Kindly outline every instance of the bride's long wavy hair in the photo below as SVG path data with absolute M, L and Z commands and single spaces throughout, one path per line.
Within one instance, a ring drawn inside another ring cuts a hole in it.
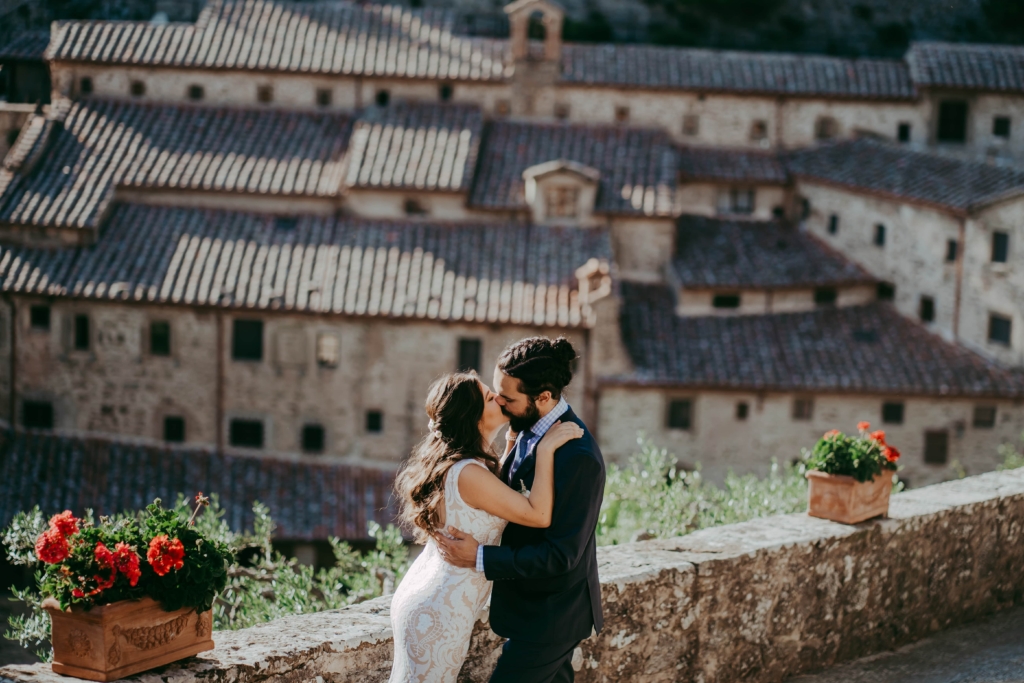
M 452 373 L 439 378 L 430 387 L 425 406 L 426 412 L 431 421 L 431 429 L 425 438 L 417 445 L 397 476 L 395 487 L 400 503 L 399 519 L 403 526 L 412 531 L 416 540 L 422 544 L 441 523 L 439 511 L 444 503 L 445 478 L 449 469 L 459 461 L 472 458 L 480 460 L 494 473 L 498 473 L 499 461 L 482 436 L 478 426 L 484 411 L 484 396 L 477 375 L 469 373 Z

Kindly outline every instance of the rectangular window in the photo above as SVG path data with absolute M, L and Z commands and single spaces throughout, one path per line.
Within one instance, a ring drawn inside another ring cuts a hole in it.
M 308 424 L 303 426 L 301 437 L 301 442 L 302 451 L 306 453 L 321 453 L 324 451 L 325 439 L 325 431 L 323 426 L 318 424 Z
M 885 402 L 882 406 L 882 422 L 886 424 L 902 424 L 904 420 L 904 403 L 900 402 Z
M 86 76 L 81 78 L 79 83 L 80 89 L 81 94 L 86 95 L 93 93 L 93 81 L 91 77 Z
M 439 99 L 444 102 L 447 102 L 452 100 L 454 92 L 454 85 L 447 83 L 439 85 Z
M 263 360 L 263 322 L 258 320 L 248 320 L 238 319 L 233 322 L 233 334 L 232 355 L 234 360 Z
M 685 136 L 692 137 L 699 135 L 699 123 L 700 119 L 698 114 L 686 114 L 683 118 L 683 124 L 682 131 Z
M 814 292 L 814 297 L 815 305 L 820 306 L 830 306 L 835 305 L 837 298 L 837 289 L 833 287 L 817 287 Z
M 887 282 L 879 282 L 876 286 L 876 291 L 877 299 L 881 301 L 893 301 L 895 297 L 895 285 Z
M 1008 246 L 1009 237 L 1008 233 L 1000 231 L 993 231 L 991 261 L 995 263 L 1005 263 L 1008 259 Z
M 997 410 L 995 406 L 975 406 L 973 413 L 973 426 L 976 428 L 990 428 L 995 427 Z
M 947 241 L 946 262 L 955 262 L 957 258 L 958 250 L 958 241 L 951 239 Z
M 911 124 L 906 122 L 901 122 L 898 124 L 897 135 L 898 142 L 905 143 L 910 142 L 911 136 Z
M 160 356 L 169 356 L 171 353 L 171 327 L 169 321 L 151 321 L 150 326 L 150 351 L 151 355 Z
M 47 305 L 34 305 L 30 307 L 30 327 L 37 330 L 50 330 L 51 308 Z
M 426 208 L 418 199 L 412 198 L 407 198 L 404 202 L 404 211 L 407 216 L 420 216 L 427 215 L 428 212 Z
M 619 123 L 626 123 L 629 119 L 629 115 L 630 111 L 628 106 L 615 106 L 615 121 Z
M 939 116 L 937 132 L 937 138 L 938 142 L 959 143 L 966 142 L 968 110 L 967 101 L 955 100 L 940 101 L 939 108 Z
M 837 234 L 838 230 L 839 218 L 837 214 L 831 214 L 829 219 L 828 230 L 828 234 Z
M 188 86 L 188 97 L 190 100 L 197 101 L 203 100 L 205 95 L 203 86 L 195 84 Z
M 750 133 L 750 141 L 761 142 L 767 141 L 768 134 L 767 131 L 768 130 L 767 121 L 763 120 L 756 120 L 752 122 Z
M 481 354 L 482 342 L 478 339 L 458 339 L 458 365 L 457 370 L 461 372 L 472 371 L 480 372 L 481 366 Z
M 792 419 L 802 421 L 807 421 L 812 419 L 813 415 L 813 398 L 794 398 L 792 409 Z
M 989 341 L 1009 346 L 1011 342 L 1011 328 L 1012 322 L 1010 318 L 996 314 L 990 314 L 988 335 Z
M 45 401 L 31 401 L 25 400 L 23 404 L 22 418 L 24 427 L 31 429 L 53 429 L 54 423 L 54 412 L 52 403 Z
M 378 410 L 370 410 L 366 412 L 366 431 L 369 433 L 381 433 L 383 430 L 383 413 Z
M 257 87 L 257 91 L 256 98 L 258 102 L 266 104 L 273 102 L 273 87 L 269 85 L 261 85 Z
M 733 309 L 738 308 L 741 303 L 741 295 L 737 293 L 730 293 L 726 294 L 717 294 L 713 296 L 712 302 L 713 308 Z
M 131 82 L 130 87 L 130 94 L 135 97 L 140 97 L 144 95 L 146 91 L 145 83 L 141 81 L 136 80 Z
M 185 441 L 185 421 L 183 417 L 179 416 L 168 416 L 164 417 L 163 436 L 164 442 L 181 443 Z
M 886 228 L 884 224 L 876 224 L 874 233 L 873 242 L 876 246 L 884 247 L 886 238 Z
M 922 322 L 933 322 L 935 318 L 935 303 L 933 297 L 923 295 L 920 297 L 919 308 L 919 316 Z
M 328 88 L 318 88 L 316 91 L 316 102 L 319 107 L 327 107 L 331 105 L 332 101 L 332 90 Z
M 262 448 L 264 443 L 264 426 L 262 421 L 258 420 L 234 419 L 230 421 L 229 430 L 229 445 L 250 448 Z
M 740 421 L 744 421 L 748 418 L 749 412 L 749 405 L 745 402 L 739 402 L 736 406 L 736 419 Z
M 689 430 L 691 427 L 691 401 L 686 399 L 675 399 L 668 402 L 667 425 L 668 429 Z
M 545 192 L 546 210 L 546 215 L 551 218 L 575 218 L 578 214 L 578 188 L 566 185 L 555 185 L 547 188 Z
M 925 446 L 924 459 L 926 464 L 945 464 L 948 459 L 948 430 L 930 430 L 925 432 Z
M 1010 135 L 1011 122 L 1010 117 L 1004 116 L 997 116 L 993 118 L 993 125 L 992 132 L 993 136 L 1008 139 Z
M 90 328 L 88 315 L 82 314 L 78 314 L 74 316 L 74 349 L 88 351 L 90 347 Z
M 336 335 L 328 333 L 318 333 L 316 347 L 317 362 L 321 367 L 334 368 L 339 365 L 340 343 Z
M 755 189 L 741 189 L 735 188 L 731 191 L 732 197 L 732 212 L 738 214 L 749 214 L 753 213 L 755 206 Z
M 390 94 L 388 90 L 378 90 L 375 96 L 375 101 L 376 105 L 380 107 L 384 107 L 388 105 L 390 100 Z

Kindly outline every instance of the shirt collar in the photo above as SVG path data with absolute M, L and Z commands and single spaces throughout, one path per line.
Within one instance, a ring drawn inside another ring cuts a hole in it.
M 546 433 L 554 424 L 563 415 L 569 410 L 569 405 L 562 396 L 554 408 L 536 422 L 530 429 L 536 439 L 542 438 Z

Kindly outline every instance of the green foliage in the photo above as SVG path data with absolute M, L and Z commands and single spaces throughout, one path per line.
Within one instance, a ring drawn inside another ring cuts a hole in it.
M 235 533 L 226 523 L 217 496 L 211 496 L 210 505 L 189 525 L 189 501 L 180 496 L 174 508 L 164 509 L 155 503 L 139 516 L 121 515 L 100 522 L 118 530 L 105 538 L 130 539 L 164 535 L 181 540 L 185 550 L 184 567 L 159 578 L 144 559 L 139 568 L 146 573 L 139 582 L 139 588 L 149 580 L 150 593 L 170 610 L 185 605 L 207 610 L 212 603 L 215 630 L 244 628 L 284 616 L 339 608 L 392 592 L 409 567 L 409 552 L 398 529 L 390 525 L 385 529 L 371 522 L 369 532 L 376 542 L 372 550 L 363 554 L 338 539 L 330 539 L 336 562 L 332 566 L 316 571 L 274 551 L 272 541 L 275 525 L 267 507 L 257 502 L 253 506 L 255 521 L 253 530 Z M 50 620 L 41 607 L 42 598 L 56 590 L 48 571 L 37 571 L 34 589 L 14 590 L 12 600 L 27 604 L 29 615 L 11 617 L 5 637 L 17 641 L 45 661 L 50 660 Z M 47 528 L 46 518 L 38 508 L 18 514 L 0 537 L 13 564 L 41 567 L 33 549 L 37 537 Z M 140 596 L 141 591 L 126 584 L 110 588 L 102 594 L 104 602 Z M 79 532 L 90 539 L 98 533 L 90 514 L 85 517 L 90 527 Z
M 800 463 L 781 465 L 773 461 L 769 475 L 762 479 L 752 475 L 736 475 L 730 471 L 721 487 L 708 482 L 701 476 L 699 468 L 691 472 L 679 470 L 672 455 L 641 437 L 638 441 L 640 449 L 623 468 L 611 463 L 608 468 L 604 501 L 598 527 L 598 543 L 602 545 L 623 543 L 638 539 L 680 536 L 699 529 L 775 514 L 796 512 L 806 508 L 807 495 L 804 464 Z
M 564 40 L 568 42 L 594 43 L 599 42 L 611 42 L 613 38 L 612 27 L 608 20 L 602 13 L 592 10 L 584 21 L 576 21 L 568 17 L 564 18 L 562 35 Z
M 1003 463 L 997 467 L 1000 470 L 1007 470 L 1020 468 L 1024 467 L 1024 434 L 1022 434 L 1020 440 L 1020 447 L 1014 444 L 1008 443 L 1001 445 L 998 450 L 1000 455 L 1004 458 Z
M 852 476 L 859 482 L 869 481 L 886 470 L 896 471 L 895 461 L 900 457 L 899 451 L 885 443 L 884 433 L 879 431 L 868 434 L 869 425 L 861 422 L 859 436 L 849 436 L 837 430 L 832 430 L 824 435 L 815 445 L 809 454 L 804 453 L 808 469 L 820 471 L 828 474 Z

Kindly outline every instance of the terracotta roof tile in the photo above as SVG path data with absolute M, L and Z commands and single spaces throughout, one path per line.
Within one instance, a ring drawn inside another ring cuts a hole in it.
M 29 61 L 42 61 L 50 39 L 50 30 L 41 31 L 23 31 L 10 42 L 0 46 L 0 62 L 20 60 Z
M 946 156 L 914 151 L 902 146 L 868 139 L 861 139 L 823 145 L 789 153 L 785 158 L 790 173 L 797 176 L 904 199 L 926 203 L 957 212 L 963 212 L 999 199 L 1024 192 L 1024 171 L 1013 168 L 960 160 Z
M 175 502 L 179 493 L 191 498 L 198 491 L 217 494 L 230 528 L 240 531 L 253 528 L 252 504 L 257 501 L 267 505 L 278 527 L 274 537 L 289 540 L 324 540 L 332 536 L 352 540 L 368 538 L 367 523 L 373 521 L 383 525 L 395 520 L 397 509 L 392 490 L 395 472 L 333 463 L 279 459 L 109 440 L 5 429 L 0 430 L 0 526 L 6 526 L 17 512 L 39 505 L 46 516 L 67 509 L 81 515 L 89 507 L 98 515 L 140 509 L 158 497 L 167 504 Z
M 877 303 L 863 306 L 820 308 L 810 312 L 726 317 L 677 317 L 674 297 L 667 287 L 623 282 L 622 336 L 636 368 L 635 375 L 618 380 L 646 384 L 752 390 L 852 392 L 907 395 L 1024 397 L 1024 376 L 941 339 L 901 316 L 889 304 Z
M 470 203 L 486 209 L 526 209 L 522 172 L 530 166 L 557 159 L 573 161 L 595 168 L 601 173 L 595 210 L 601 212 L 647 215 L 671 215 L 676 184 L 676 152 L 666 135 L 660 131 L 633 128 L 531 123 L 497 122 L 489 126 L 480 154 L 480 161 Z
M 504 79 L 507 41 L 455 35 L 456 17 L 453 11 L 438 9 L 410 9 L 397 6 L 367 5 L 345 2 L 284 2 L 268 0 L 210 0 L 195 24 L 156 25 L 146 22 L 75 21 L 57 22 L 47 57 L 52 60 L 88 61 L 118 64 L 267 71 L 479 81 Z
M 679 154 L 680 181 L 701 181 L 747 182 L 769 184 L 785 184 L 788 180 L 786 169 L 776 153 L 767 151 L 758 151 L 697 147 L 680 147 Z
M 1004 92 L 1024 92 L 1024 46 L 983 44 L 960 44 L 937 42 L 917 42 L 912 44 L 905 57 L 913 80 L 918 86 Z
M 424 190 L 468 191 L 475 165 L 483 123 L 481 111 L 475 106 L 418 103 L 414 104 L 395 104 L 385 107 L 372 107 L 366 110 L 355 124 L 352 135 L 345 184 L 349 186 L 376 188 L 412 188 Z
M 611 261 L 610 239 L 604 230 L 557 229 L 523 225 L 445 225 L 357 220 L 311 216 L 283 219 L 263 214 L 121 204 L 114 209 L 97 245 L 64 249 L 0 247 L 0 291 L 18 292 L 112 300 L 304 311 L 308 312 L 575 327 L 589 324 L 579 300 L 575 270 L 592 258 Z
M 875 281 L 868 273 L 830 250 L 809 235 L 791 226 L 778 222 L 733 221 L 685 215 L 678 219 L 676 251 L 672 264 L 677 281 L 682 287 L 694 289 L 719 288 L 767 288 L 812 287 L 830 285 L 870 284 Z
M 901 61 L 873 59 L 849 59 L 823 56 L 612 44 L 569 44 L 562 48 L 562 80 L 576 84 L 611 86 L 626 88 L 669 89 L 714 92 L 734 92 L 813 97 L 871 99 L 913 99 L 916 94 L 906 64 Z
M 136 104 L 97 99 L 56 105 L 50 119 L 34 118 L 26 128 L 33 134 L 19 137 L 10 159 L 39 159 L 31 169 L 22 169 L 19 163 L 0 171 L 0 223 L 76 228 L 95 228 L 107 209 L 116 187 L 237 192 L 281 196 L 333 197 L 339 194 L 344 171 L 344 156 L 351 128 L 349 117 L 338 114 L 270 110 Z

